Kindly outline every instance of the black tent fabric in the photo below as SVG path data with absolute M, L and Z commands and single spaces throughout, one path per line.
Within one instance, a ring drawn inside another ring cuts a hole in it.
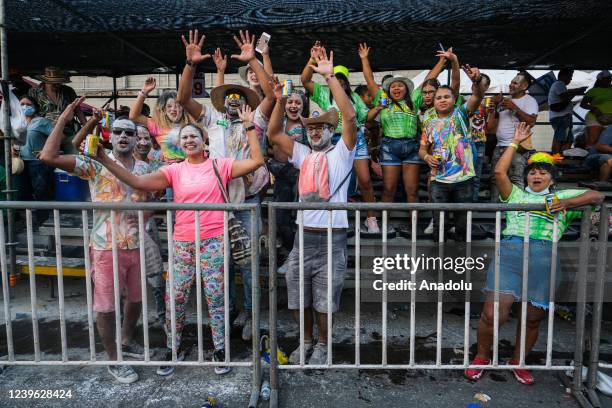
M 440 41 L 445 47 L 452 46 L 462 61 L 479 67 L 509 69 L 571 66 L 586 69 L 609 68 L 612 64 L 612 0 L 559 1 L 537 0 L 414 1 L 388 0 L 371 1 L 353 0 L 302 1 L 136 0 L 125 1 L 57 0 L 7 0 L 9 66 L 28 74 L 40 73 L 45 65 L 58 66 L 73 73 L 118 76 L 130 74 L 181 71 L 184 61 L 184 50 L 179 36 L 196 27 L 207 36 L 205 51 L 210 52 L 218 46 L 229 55 L 237 50 L 231 36 L 246 27 L 258 35 L 263 31 L 271 34 L 271 56 L 276 72 L 299 73 L 308 57 L 308 50 L 315 40 L 320 40 L 329 49 L 333 49 L 336 63 L 360 71 L 357 44 L 364 40 L 372 47 L 371 59 L 374 70 L 423 69 L 436 63 L 435 52 Z M 214 63 L 207 62 L 200 68 L 207 72 L 214 71 Z M 239 64 L 232 62 L 228 70 L 236 70 Z

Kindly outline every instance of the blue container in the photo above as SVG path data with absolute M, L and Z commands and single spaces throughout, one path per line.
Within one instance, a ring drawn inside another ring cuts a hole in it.
M 67 201 L 78 202 L 89 201 L 89 189 L 88 182 L 57 168 L 54 172 L 55 186 L 55 201 Z

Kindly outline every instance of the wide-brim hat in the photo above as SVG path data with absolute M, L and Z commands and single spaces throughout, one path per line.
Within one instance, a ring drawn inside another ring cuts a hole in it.
M 57 84 L 67 83 L 71 82 L 67 74 L 62 71 L 56 67 L 46 67 L 43 75 L 41 75 L 37 78 L 46 83 Z
M 225 85 L 217 86 L 210 91 L 211 102 L 214 108 L 218 111 L 224 113 L 226 112 L 225 103 L 225 96 L 227 92 L 233 90 L 237 91 L 245 96 L 247 100 L 247 103 L 254 111 L 260 103 L 260 98 L 258 94 L 251 89 L 241 85 L 235 84 L 223 84 Z
M 332 108 L 325 113 L 317 116 L 313 116 L 309 118 L 304 117 L 300 116 L 301 121 L 304 126 L 319 124 L 327 124 L 333 126 L 334 130 L 337 127 L 339 119 L 338 111 L 334 108 Z
M 244 83 L 249 84 L 248 80 L 247 73 L 250 68 L 250 67 L 248 64 L 240 67 L 239 66 L 238 72 L 239 76 Z M 258 59 L 257 62 L 261 65 L 263 65 Z
M 389 89 L 392 83 L 397 82 L 401 82 L 405 84 L 407 88 L 409 96 L 413 92 L 414 88 L 414 83 L 408 78 L 401 76 L 394 76 L 389 78 L 388 78 L 383 82 L 382 87 L 387 94 L 389 93 Z

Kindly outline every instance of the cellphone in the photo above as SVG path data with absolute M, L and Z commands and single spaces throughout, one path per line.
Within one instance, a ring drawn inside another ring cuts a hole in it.
M 441 43 L 440 41 L 438 44 L 440 49 L 442 52 L 446 52 L 446 50 Z
M 262 53 L 262 49 L 267 45 L 271 37 L 271 35 L 265 32 L 263 32 L 258 41 L 256 47 L 256 51 L 260 53 L 261 54 Z

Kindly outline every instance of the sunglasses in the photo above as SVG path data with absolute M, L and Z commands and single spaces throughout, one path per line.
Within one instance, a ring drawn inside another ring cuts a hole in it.
M 136 132 L 137 131 L 125 129 L 118 129 L 118 128 L 112 130 L 113 135 L 119 136 L 120 135 L 125 132 L 126 136 L 131 137 L 135 136 Z
M 232 93 L 225 96 L 226 100 L 234 100 L 241 101 L 245 100 L 244 96 L 241 95 L 236 93 Z

